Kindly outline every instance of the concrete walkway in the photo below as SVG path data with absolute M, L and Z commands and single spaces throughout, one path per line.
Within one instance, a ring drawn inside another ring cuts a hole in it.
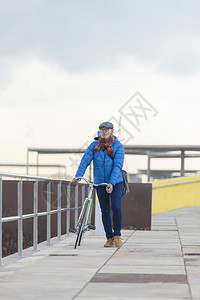
M 13 260 L 4 259 L 5 266 L 0 269 L 0 299 L 4 300 L 9 299 L 66 299 L 88 300 L 93 299 L 125 300 L 132 299 L 200 299 L 200 207 L 187 208 L 152 216 L 152 231 L 138 231 L 124 230 L 122 234 L 124 244 L 122 248 L 104 248 L 103 245 L 105 241 L 105 237 L 96 237 L 91 231 L 85 236 L 81 245 L 77 250 L 73 249 L 75 235 L 64 238 L 59 242 L 49 247 L 43 246 L 40 251 L 35 252 L 29 251 L 29 256 L 19 259 L 13 258 Z

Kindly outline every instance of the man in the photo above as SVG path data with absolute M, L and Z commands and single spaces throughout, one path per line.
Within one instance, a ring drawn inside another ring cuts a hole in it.
M 122 170 L 124 159 L 124 148 L 115 135 L 113 135 L 114 129 L 113 124 L 109 122 L 104 122 L 99 126 L 100 132 L 100 136 L 91 143 L 87 149 L 80 163 L 74 179 L 78 177 L 82 177 L 93 159 L 94 171 L 94 183 L 97 184 L 105 182 L 109 185 L 96 187 L 98 197 L 102 214 L 102 220 L 107 240 L 104 247 L 110 247 L 114 246 L 118 247 L 122 247 L 121 235 L 122 213 L 121 209 L 122 189 L 122 185 L 123 179 L 122 174 Z M 111 206 L 113 214 L 113 230 L 112 227 L 112 223 L 110 205 L 110 199 L 111 201 Z M 79 182 L 75 179 L 75 183 Z M 114 158 L 113 160 L 110 156 Z

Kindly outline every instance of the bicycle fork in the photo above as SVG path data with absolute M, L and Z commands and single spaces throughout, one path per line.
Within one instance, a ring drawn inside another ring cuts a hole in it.
M 78 220 L 76 228 L 77 230 L 77 237 L 74 249 L 77 245 L 80 246 L 80 244 L 82 237 L 83 233 L 89 228 L 90 228 L 91 219 L 93 202 L 92 193 L 93 195 L 93 190 L 94 189 L 90 188 L 88 196 L 85 200 Z

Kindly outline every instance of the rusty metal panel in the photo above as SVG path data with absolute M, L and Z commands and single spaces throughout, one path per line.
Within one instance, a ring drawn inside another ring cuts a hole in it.
M 10 180 L 3 180 L 3 217 L 13 216 L 17 216 L 17 185 L 18 181 Z M 3 223 L 3 256 L 9 255 L 17 252 L 17 221 L 7 223 Z M 33 213 L 33 193 L 34 181 L 23 181 L 23 194 L 22 198 L 23 204 L 22 203 L 23 214 L 28 214 Z M 23 248 L 29 247 L 33 245 L 33 218 L 23 220 Z M 47 210 L 47 182 L 40 181 L 38 187 L 38 212 L 43 212 Z M 38 242 L 46 241 L 47 220 L 47 216 L 40 216 L 38 219 Z M 60 181 L 52 183 L 51 198 L 51 210 L 57 209 L 57 186 Z M 51 237 L 57 236 L 57 214 L 51 214 Z M 62 183 L 61 198 L 61 207 L 66 207 L 66 198 L 67 196 L 66 187 L 69 183 L 64 182 Z M 64 234 L 66 233 L 66 212 L 62 212 L 61 219 L 61 233 Z M 73 207 L 73 202 L 70 206 Z M 72 196 L 72 203 L 74 199 Z
M 130 191 L 127 195 L 122 198 L 122 212 L 123 216 L 122 223 L 122 228 L 125 229 L 148 230 L 152 229 L 151 228 L 151 214 L 152 192 L 152 184 L 148 183 L 130 183 L 129 185 Z
M 3 193 L 2 194 L 3 198 L 2 207 L 2 216 L 5 217 L 17 215 L 18 210 L 17 209 L 17 181 L 13 181 L 3 180 L 2 183 L 2 189 Z M 8 223 L 3 223 L 2 226 L 3 233 L 2 246 L 2 251 L 3 257 L 14 253 L 17 252 L 17 221 L 12 222 Z
M 148 183 L 130 183 L 130 192 L 122 200 L 122 214 L 123 212 L 122 228 L 127 229 L 134 229 L 151 230 L 151 207 L 152 185 Z M 3 217 L 17 215 L 17 185 L 18 181 L 8 180 L 3 180 Z M 17 248 L 17 222 L 3 223 L 3 256 L 16 252 Z M 28 214 L 33 212 L 33 189 L 34 181 L 23 181 L 23 214 Z M 33 241 L 33 219 L 23 220 L 24 242 L 24 248 L 31 246 Z M 39 187 L 38 191 L 39 195 L 38 212 L 46 211 L 47 207 L 47 182 L 39 182 Z M 41 216 L 38 220 L 38 227 L 39 231 L 38 238 L 39 242 L 46 240 L 46 216 Z M 70 207 L 72 208 L 71 212 L 70 221 L 71 228 L 74 228 L 74 211 L 73 209 L 75 205 L 75 190 L 72 184 L 70 189 L 71 196 Z M 57 185 L 59 181 L 52 184 L 51 197 L 51 210 L 57 208 Z M 53 214 L 51 217 L 51 237 L 57 236 L 57 215 Z M 67 183 L 62 183 L 62 200 L 61 198 L 62 207 L 66 207 L 66 199 L 67 195 L 66 190 Z M 62 229 L 62 234 L 66 233 L 66 213 L 63 211 L 61 219 Z M 78 205 L 81 206 L 81 194 L 82 185 L 79 183 Z M 85 195 L 86 197 L 88 193 L 88 187 L 86 184 Z M 93 210 L 92 219 L 92 224 L 94 224 L 94 212 Z

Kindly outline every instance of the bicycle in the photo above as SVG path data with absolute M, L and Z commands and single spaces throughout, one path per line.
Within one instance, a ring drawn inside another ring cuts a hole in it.
M 72 181 L 71 183 L 73 183 L 73 181 L 78 180 L 84 179 L 89 186 L 89 190 L 87 198 L 85 198 L 79 217 L 77 223 L 76 227 L 75 232 L 77 232 L 77 237 L 75 242 L 74 249 L 76 249 L 77 245 L 80 246 L 81 240 L 83 236 L 83 235 L 86 231 L 91 229 L 95 229 L 95 226 L 91 225 L 91 220 L 93 204 L 93 191 L 95 187 L 104 185 L 108 185 L 108 183 L 105 183 L 95 184 L 87 180 L 86 178 L 82 177 L 78 177 Z

